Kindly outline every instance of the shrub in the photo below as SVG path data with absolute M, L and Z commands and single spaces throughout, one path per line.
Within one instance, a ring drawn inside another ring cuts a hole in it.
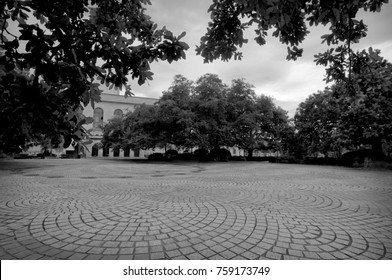
M 168 161 L 172 160 L 177 159 L 179 154 L 178 151 L 177 151 L 173 149 L 166 151 L 165 154 L 165 159 L 170 160 Z
M 340 165 L 342 164 L 342 160 L 338 158 L 326 158 L 328 157 L 322 158 L 308 157 L 304 159 L 304 163 L 306 164 L 319 165 Z
M 178 154 L 177 159 L 182 160 L 192 160 L 196 159 L 196 156 L 194 154 L 190 153 L 181 153 L 183 154 Z
M 267 161 L 273 163 L 278 162 L 277 158 L 275 157 L 267 156 L 263 156 L 265 157 L 255 157 L 247 158 L 248 161 L 258 161 L 256 162 Z
M 387 169 L 392 170 L 392 163 L 384 161 L 370 161 L 367 167 L 371 168 L 380 169 Z
M 163 161 L 165 158 L 164 154 L 160 153 L 153 153 L 148 156 L 148 160 L 155 161 Z
M 198 160 L 203 161 L 208 161 L 209 159 L 208 154 L 208 150 L 204 149 L 198 149 L 194 151 L 194 155 Z
M 344 166 L 355 167 L 360 167 L 364 166 L 365 158 L 372 158 L 373 154 L 371 149 L 361 149 L 363 150 L 359 150 L 348 152 L 342 155 L 341 161 Z
M 242 156 L 233 156 L 229 158 L 231 159 L 229 160 L 234 161 L 247 161 L 246 157 Z
M 228 161 L 228 160 L 231 156 L 231 155 L 230 151 L 226 149 L 221 148 L 219 149 L 214 149 L 210 151 L 209 156 L 211 160 Z

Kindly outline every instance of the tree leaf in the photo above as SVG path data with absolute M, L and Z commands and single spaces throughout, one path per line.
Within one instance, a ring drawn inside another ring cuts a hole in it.
M 186 32 L 185 31 L 181 33 L 177 38 L 177 40 L 181 40 L 182 38 L 186 36 Z

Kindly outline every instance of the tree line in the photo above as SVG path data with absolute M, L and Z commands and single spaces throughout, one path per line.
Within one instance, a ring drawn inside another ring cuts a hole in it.
M 256 94 L 253 86 L 242 79 L 235 79 L 230 86 L 225 85 L 217 75 L 206 74 L 194 82 L 180 75 L 175 76 L 172 86 L 166 91 L 154 106 L 142 105 L 122 119 L 116 118 L 111 120 L 104 127 L 103 143 L 105 147 L 141 149 L 148 149 L 172 145 L 186 149 L 197 147 L 206 150 L 218 149 L 222 147 L 237 147 L 247 151 L 248 157 L 252 157 L 254 151 L 280 152 L 281 155 L 302 159 L 308 157 L 316 157 L 321 154 L 327 157 L 340 158 L 344 152 L 367 148 L 372 150 L 371 157 L 378 160 L 389 160 L 392 150 L 392 64 L 382 57 L 379 50 L 370 49 L 352 54 L 352 69 L 350 86 L 354 89 L 355 95 L 347 89 L 347 83 L 341 80 L 336 82 L 331 86 L 311 95 L 299 105 L 293 119 L 289 119 L 286 111 L 275 105 L 271 97 Z
M 235 79 L 230 86 L 225 85 L 217 74 L 205 74 L 194 82 L 181 75 L 176 75 L 170 88 L 164 92 L 155 105 L 142 105 L 122 118 L 113 118 L 104 126 L 103 143 L 105 148 L 112 148 L 153 149 L 157 147 L 165 147 L 173 145 L 178 148 L 191 149 L 196 147 L 202 150 L 215 150 L 225 147 L 236 147 L 246 150 L 249 157 L 252 157 L 254 151 L 280 151 L 285 149 L 287 131 L 290 129 L 287 112 L 275 105 L 272 98 L 264 95 L 256 95 L 254 87 L 243 79 Z

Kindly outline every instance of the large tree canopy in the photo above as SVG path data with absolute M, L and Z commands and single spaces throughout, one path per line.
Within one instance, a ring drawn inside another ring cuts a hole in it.
M 367 51 L 356 52 L 351 54 L 352 68 L 352 87 L 355 92 L 355 96 L 348 91 L 345 83 L 341 81 L 337 83 L 330 88 L 311 96 L 299 106 L 295 118 L 298 135 L 301 139 L 309 154 L 319 152 L 337 151 L 343 148 L 354 149 L 366 145 L 371 145 L 374 159 L 384 159 L 385 153 L 382 148 L 382 143 L 392 143 L 392 64 L 380 56 L 380 51 L 371 48 Z
M 193 133 L 197 140 L 196 145 L 197 146 L 203 149 L 209 149 L 218 148 L 221 146 L 230 145 L 230 139 L 228 131 L 227 114 L 227 87 L 216 74 L 205 74 L 196 81 L 193 98 L 192 111 L 195 113 L 196 117 L 193 124 Z
M 217 59 L 228 60 L 232 58 L 241 59 L 242 53 L 238 50 L 249 40 L 244 37 L 244 31 L 251 26 L 255 27 L 256 42 L 261 45 L 265 44 L 268 31 L 272 31 L 272 35 L 279 38 L 282 43 L 288 45 L 288 59 L 295 59 L 301 56 L 303 51 L 299 46 L 305 39 L 309 31 L 309 25 L 321 25 L 329 26 L 330 34 L 322 35 L 322 42 L 326 41 L 328 44 L 348 41 L 355 42 L 366 35 L 367 27 L 363 21 L 356 19 L 357 12 L 361 10 L 374 12 L 379 11 L 384 3 L 388 3 L 388 0 L 351 0 L 347 1 L 335 0 L 214 0 L 209 9 L 212 21 L 209 23 L 206 34 L 201 39 L 200 44 L 197 48 L 197 53 L 204 57 L 205 62 L 211 62 Z
M 341 107 L 337 99 L 333 94 L 333 90 L 326 88 L 325 90 L 311 95 L 303 102 L 299 106 L 295 115 L 295 123 L 297 131 L 297 136 L 300 140 L 298 145 L 300 145 L 306 155 L 317 155 L 319 152 L 327 155 L 331 152 L 336 152 L 340 156 L 341 152 L 341 148 L 343 148 L 344 136 L 340 134 L 339 123 L 341 112 Z
M 288 126 L 287 112 L 276 106 L 271 98 L 263 95 L 257 96 L 253 89 L 253 86 L 242 79 L 233 80 L 231 86 L 226 86 L 216 74 L 204 74 L 194 83 L 180 75 L 175 76 L 172 86 L 166 91 L 154 106 L 142 106 L 130 113 L 122 120 L 122 124 L 118 125 L 118 119 L 111 122 L 104 127 L 104 146 L 118 147 L 120 145 L 124 148 L 130 147 L 136 149 L 144 148 L 167 147 L 167 145 L 174 145 L 178 148 L 191 149 L 195 147 L 205 150 L 218 150 L 219 148 L 231 146 L 246 150 L 251 158 L 254 151 L 276 151 L 287 148 L 285 142 Z M 123 137 L 117 137 L 119 127 L 123 128 L 125 132 Z
M 261 151 L 265 150 L 274 151 L 280 150 L 284 134 L 288 125 L 288 121 L 287 112 L 283 110 L 275 105 L 272 98 L 264 95 L 257 96 L 252 85 L 246 82 L 242 79 L 234 79 L 228 93 L 228 108 L 227 113 L 230 133 L 233 143 L 240 148 L 246 150 L 250 159 L 253 155 L 253 151 Z
M 165 28 L 159 29 L 149 16 L 145 14 L 145 5 L 150 4 L 150 0 L 29 0 L 8 0 L 0 2 L 0 63 L 1 117 L 3 128 L 8 134 L 0 134 L 2 148 L 11 151 L 19 150 L 42 134 L 51 137 L 62 135 L 78 140 L 82 135 L 74 128 L 80 121 L 73 112 L 82 104 L 93 104 L 100 99 L 99 81 L 108 86 L 126 86 L 127 94 L 131 94 L 128 77 L 136 79 L 140 85 L 152 78 L 153 74 L 150 70 L 150 63 L 156 60 L 165 60 L 169 62 L 184 58 L 188 45 L 181 41 L 185 33 L 176 36 Z

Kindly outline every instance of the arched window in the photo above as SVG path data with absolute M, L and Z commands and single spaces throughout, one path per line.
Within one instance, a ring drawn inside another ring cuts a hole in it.
M 123 117 L 123 111 L 120 109 L 116 109 L 114 112 L 114 117 L 121 117 L 119 118 Z
M 94 110 L 93 117 L 94 121 L 93 124 L 93 128 L 101 128 L 103 125 L 103 113 L 104 113 L 102 108 L 95 108 Z

